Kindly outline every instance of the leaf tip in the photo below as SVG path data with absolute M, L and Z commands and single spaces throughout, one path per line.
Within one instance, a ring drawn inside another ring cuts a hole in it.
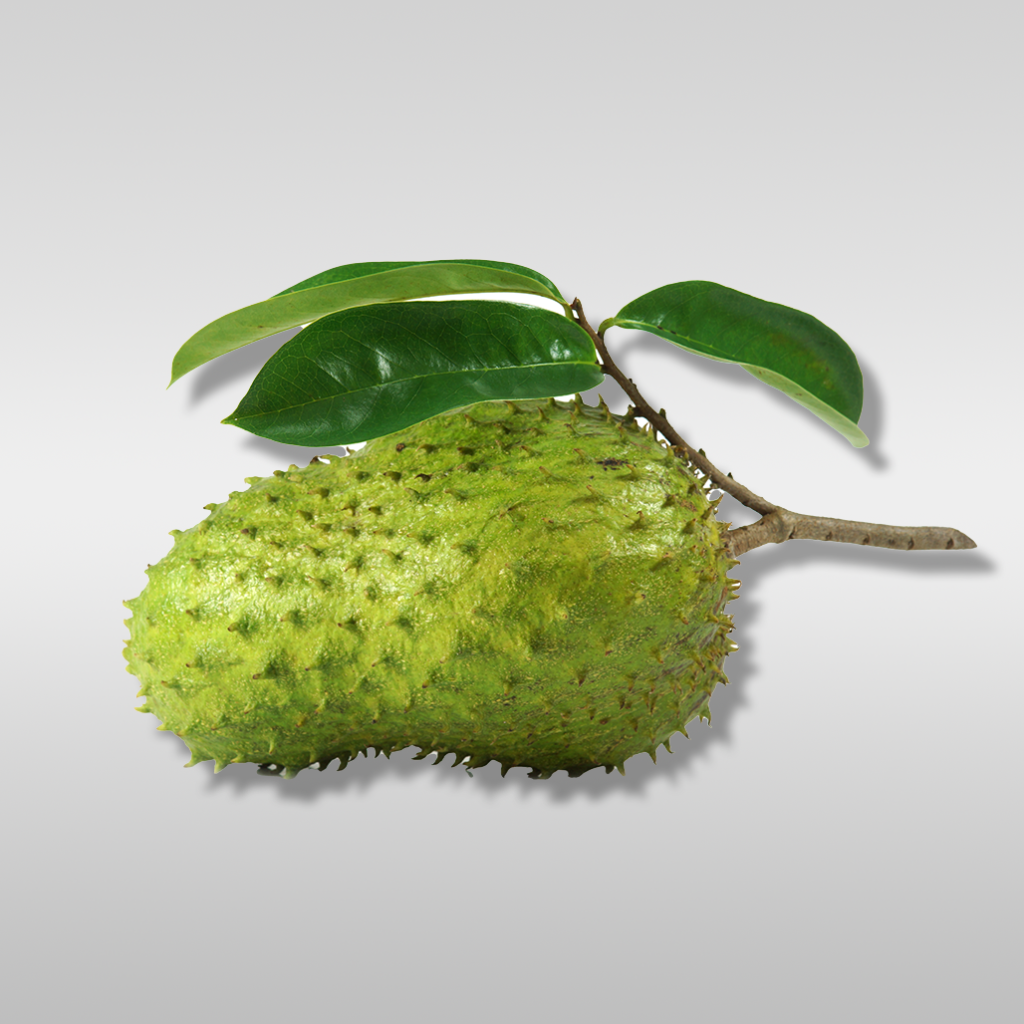
M 847 421 L 846 429 L 842 430 L 843 436 L 856 448 L 863 448 L 869 445 L 870 441 L 868 437 L 853 420 Z

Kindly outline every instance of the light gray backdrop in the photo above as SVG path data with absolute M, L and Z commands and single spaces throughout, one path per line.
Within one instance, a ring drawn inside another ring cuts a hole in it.
M 1019 8 L 1003 3 L 794 3 L 246 4 L 54 3 L 8 15 L 4 66 L 4 525 L 5 997 L 13 1021 L 405 1020 L 1006 1021 L 1021 1019 L 1021 682 L 1019 585 L 1021 190 Z M 186 748 L 134 711 L 136 683 L 123 669 L 123 600 L 143 589 L 143 568 L 246 477 L 299 461 L 293 451 L 221 425 L 279 339 L 242 351 L 164 391 L 174 350 L 202 324 L 323 270 L 347 262 L 456 257 L 518 261 L 546 273 L 600 321 L 636 295 L 671 281 L 704 278 L 809 311 L 843 334 L 863 361 L 868 449 L 856 450 L 800 408 L 743 373 L 619 331 L 610 340 L 627 371 L 722 468 L 788 508 L 855 519 L 957 526 L 978 540 L 977 552 L 906 554 L 799 542 L 745 556 L 729 687 L 713 696 L 713 727 L 697 726 L 655 765 L 643 755 L 618 774 L 543 781 L 411 762 L 412 751 L 286 782 L 245 767 L 181 769 Z

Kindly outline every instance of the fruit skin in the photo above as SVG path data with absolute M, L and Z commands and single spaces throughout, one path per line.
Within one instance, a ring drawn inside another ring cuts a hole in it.
M 475 768 L 497 758 L 503 767 L 530 765 L 534 777 L 616 767 L 638 751 L 654 752 L 695 717 L 710 717 L 707 698 L 720 680 L 733 622 L 723 610 L 734 586 L 714 506 L 691 468 L 635 422 L 575 401 L 482 402 L 373 441 L 347 459 L 329 456 L 249 483 L 176 540 L 129 608 L 128 670 L 140 677 L 144 706 L 189 745 L 193 760 L 281 765 L 287 778 L 308 765 L 346 762 L 370 748 L 387 753 L 413 745 Z

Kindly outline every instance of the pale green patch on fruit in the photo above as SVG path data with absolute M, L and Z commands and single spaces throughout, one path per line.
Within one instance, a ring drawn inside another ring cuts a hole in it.
M 414 746 L 477 768 L 496 758 L 504 769 L 528 765 L 539 778 L 563 768 L 574 776 L 594 767 L 619 768 L 635 752 L 654 752 L 697 716 L 709 717 L 708 699 L 722 674 L 732 622 L 724 610 L 734 587 L 713 506 L 691 468 L 635 423 L 600 408 L 550 401 L 484 402 L 372 441 L 359 453 L 253 479 L 192 529 L 176 534 L 172 551 L 151 569 L 144 593 L 130 602 L 128 669 L 140 678 L 144 707 L 189 745 L 192 762 L 278 764 L 289 776 L 307 766 Z

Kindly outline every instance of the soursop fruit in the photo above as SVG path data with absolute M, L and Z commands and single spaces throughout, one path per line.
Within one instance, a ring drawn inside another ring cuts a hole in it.
M 498 759 L 503 767 L 530 766 L 534 777 L 622 766 L 632 754 L 655 751 L 697 716 L 709 717 L 708 699 L 722 675 L 732 622 L 724 610 L 735 586 L 714 505 L 691 467 L 633 421 L 584 404 L 578 401 L 487 402 L 450 413 L 373 441 L 351 457 L 322 456 L 307 467 L 253 479 L 189 531 L 173 532 L 175 544 L 129 607 L 128 670 L 140 678 L 144 707 L 187 744 L 195 762 L 253 762 L 292 775 L 306 767 L 414 746 L 473 768 Z

